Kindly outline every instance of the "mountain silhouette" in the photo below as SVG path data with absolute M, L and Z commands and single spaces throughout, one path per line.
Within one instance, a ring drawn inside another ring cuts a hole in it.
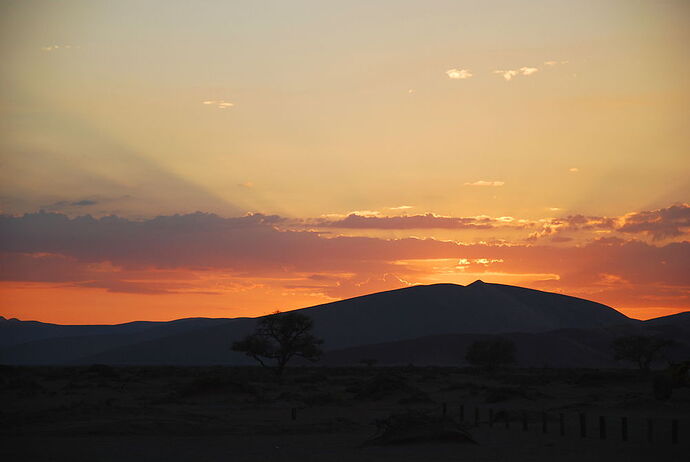
M 421 364 L 439 362 L 439 356 L 427 353 L 452 338 L 455 343 L 490 334 L 509 334 L 531 344 L 548 344 L 561 351 L 581 342 L 583 347 L 577 347 L 578 364 L 586 363 L 589 350 L 598 351 L 608 346 L 616 331 L 627 332 L 669 326 L 686 319 L 677 316 L 654 325 L 631 319 L 610 307 L 584 299 L 512 286 L 477 281 L 469 285 L 441 284 L 417 286 L 367 295 L 298 310 L 314 320 L 316 336 L 324 339 L 325 363 L 353 362 L 386 351 L 416 351 Z M 0 364 L 82 364 L 86 363 L 133 364 L 254 364 L 250 359 L 229 349 L 232 342 L 253 331 L 257 319 L 247 318 L 223 319 L 192 318 L 168 322 L 139 322 L 108 326 L 64 326 L 12 320 L 0 321 L 0 338 L 4 339 L 0 353 Z M 391 362 L 405 362 L 405 354 L 388 354 Z M 577 339 L 600 338 L 591 347 Z M 591 353 L 589 358 L 595 363 L 594 358 L 604 353 Z M 462 354 L 456 352 L 454 358 L 461 358 Z M 452 361 L 450 357 L 440 362 Z M 676 329 L 677 333 L 688 332 Z

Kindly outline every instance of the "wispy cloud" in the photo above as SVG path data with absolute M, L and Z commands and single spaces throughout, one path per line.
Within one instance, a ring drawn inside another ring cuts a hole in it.
M 518 74 L 516 70 L 496 70 L 492 73 L 502 75 L 503 77 L 506 81 L 509 81 Z
M 400 205 L 402 206 L 390 207 L 387 209 L 391 210 L 405 210 L 413 208 L 415 206 L 405 205 Z
M 518 69 L 502 70 L 494 70 L 492 73 L 501 75 L 506 81 L 510 81 L 515 77 L 519 75 L 527 76 L 532 75 L 539 71 L 539 69 L 535 67 L 522 67 Z
M 562 65 L 567 64 L 570 62 L 566 60 L 559 61 L 555 60 L 547 60 L 549 61 L 544 61 L 544 65 L 551 67 L 561 64 Z
M 569 172 L 573 173 L 577 173 L 579 172 L 579 168 L 575 167 L 571 167 L 570 169 L 569 167 Z
M 365 210 L 360 210 L 358 211 L 351 211 L 347 214 L 350 215 L 357 215 L 363 217 L 370 217 L 377 216 L 381 214 L 379 211 Z
M 203 101 L 202 104 L 207 105 L 212 105 L 218 108 L 222 109 L 226 109 L 234 106 L 234 103 L 223 100 L 206 100 L 208 101 Z
M 495 187 L 502 186 L 505 184 L 503 181 L 493 181 L 477 180 L 479 181 L 472 182 L 468 182 L 464 183 L 464 185 L 469 186 L 491 186 Z
M 254 183 L 250 181 L 246 181 L 242 183 L 239 183 L 238 186 L 240 187 L 250 189 L 254 187 Z
M 472 77 L 473 75 L 470 70 L 466 69 L 457 69 L 453 68 L 446 71 L 447 76 L 451 79 L 468 79 Z
M 66 49 L 79 48 L 78 46 L 68 45 L 47 45 L 49 46 L 45 46 L 41 47 L 41 50 L 47 52 L 55 51 L 61 49 Z
M 488 229 L 494 227 L 490 220 L 472 217 L 447 217 L 435 215 L 430 212 L 424 215 L 382 216 L 364 216 L 356 214 L 351 214 L 344 218 L 333 221 L 322 221 L 319 226 L 336 228 L 351 229 L 395 229 L 399 230 L 404 229 Z M 498 221 L 505 222 L 499 219 Z

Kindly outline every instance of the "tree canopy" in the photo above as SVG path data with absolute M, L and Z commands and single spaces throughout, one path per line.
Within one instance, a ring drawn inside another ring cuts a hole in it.
M 663 350 L 674 345 L 675 341 L 658 337 L 639 335 L 631 335 L 619 337 L 613 341 L 612 346 L 615 360 L 622 360 L 634 362 L 642 372 L 648 372 L 652 363 L 659 358 Z
M 233 343 L 232 350 L 242 352 L 258 361 L 261 365 L 274 371 L 280 377 L 288 363 L 294 356 L 302 357 L 310 361 L 317 361 L 322 353 L 320 346 L 324 341 L 317 338 L 311 333 L 313 326 L 313 320 L 305 315 L 294 311 L 285 313 L 277 312 L 271 315 L 260 318 L 254 332 L 243 339 Z

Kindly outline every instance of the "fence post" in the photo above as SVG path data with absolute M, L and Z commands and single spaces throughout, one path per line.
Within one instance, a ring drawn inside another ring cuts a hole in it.
M 297 408 L 293 407 L 291 410 L 291 420 L 295 421 L 297 418 Z
M 605 416 L 600 416 L 599 419 L 599 433 L 600 439 L 606 439 L 607 436 Z
M 678 432 L 679 434 L 678 427 L 678 420 L 673 418 L 672 423 L 672 429 L 671 434 L 672 444 L 678 444 Z
M 647 441 L 650 443 L 654 442 L 653 441 L 653 422 L 651 418 L 647 418 Z
M 565 428 L 564 415 L 565 414 L 561 413 L 559 415 L 559 422 L 560 432 L 560 436 L 564 436 L 565 434 Z
M 523 411 L 522 416 L 522 423 L 523 431 L 527 431 L 528 429 L 527 415 L 525 411 Z
M 580 437 L 585 439 L 586 435 L 586 417 L 585 413 L 581 413 L 579 414 L 580 432 Z

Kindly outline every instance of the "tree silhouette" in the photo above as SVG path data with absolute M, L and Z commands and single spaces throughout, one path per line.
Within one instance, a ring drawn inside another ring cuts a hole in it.
M 311 332 L 313 325 L 312 319 L 305 315 L 295 312 L 282 313 L 278 311 L 276 313 L 260 318 L 254 332 L 247 336 L 243 340 L 234 342 L 231 350 L 242 352 L 258 361 L 262 366 L 274 371 L 278 377 L 282 376 L 285 367 L 290 360 L 296 356 L 302 357 L 310 361 L 317 361 L 320 357 L 322 352 L 319 346 L 323 343 L 323 340 L 316 338 Z
M 475 341 L 468 347 L 465 358 L 470 364 L 486 368 L 492 370 L 502 365 L 507 365 L 515 362 L 515 344 L 510 340 L 499 338 L 495 339 L 483 340 Z
M 675 341 L 658 337 L 639 335 L 631 335 L 619 337 L 613 341 L 612 346 L 615 360 L 624 360 L 636 363 L 641 373 L 646 373 L 650 370 L 651 363 L 657 359 L 662 351 L 667 348 L 675 345 Z

